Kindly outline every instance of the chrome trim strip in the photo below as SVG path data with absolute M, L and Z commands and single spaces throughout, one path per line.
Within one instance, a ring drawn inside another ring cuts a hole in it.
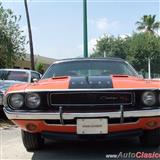
M 108 88 L 92 89 L 28 89 L 16 91 L 7 92 L 7 94 L 16 93 L 21 93 L 36 92 L 67 92 L 82 91 L 132 91 L 136 90 L 134 91 L 139 90 L 160 90 L 160 88 L 156 88 L 154 87 L 152 88 Z
M 38 120 L 42 119 L 47 120 L 48 119 L 56 120 L 60 120 L 60 116 L 59 112 L 51 113 L 44 113 L 22 112 L 19 111 L 15 112 L 11 112 L 4 108 L 4 111 L 9 119 L 21 119 Z M 63 120 L 66 120 L 83 117 L 85 118 L 90 117 L 103 117 L 116 118 L 120 118 L 121 116 L 121 111 L 117 111 L 119 112 L 107 112 L 89 113 L 63 113 Z M 127 117 L 147 117 L 160 116 L 160 109 L 155 109 L 153 110 L 148 110 L 130 111 L 124 111 L 124 118 Z

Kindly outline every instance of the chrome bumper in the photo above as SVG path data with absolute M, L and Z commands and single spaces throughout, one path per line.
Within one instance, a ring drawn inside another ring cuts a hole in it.
M 8 119 L 20 119 L 25 120 L 23 119 L 34 120 L 62 120 L 60 119 L 66 120 L 70 120 L 76 118 L 81 118 L 98 117 L 102 117 L 117 118 L 121 118 L 122 116 L 122 111 L 114 112 L 107 112 L 89 113 L 63 113 L 61 114 L 60 112 L 50 113 L 44 113 L 36 112 L 38 113 L 28 112 L 19 112 L 21 111 L 15 112 L 11 112 L 4 108 L 4 111 Z M 128 111 L 124 111 L 123 114 L 123 118 L 132 117 L 149 117 L 160 116 L 160 109 L 155 109 L 151 110 L 146 110 Z

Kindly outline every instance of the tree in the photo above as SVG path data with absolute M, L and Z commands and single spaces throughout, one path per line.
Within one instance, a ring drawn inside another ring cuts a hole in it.
M 105 52 L 107 57 L 119 57 L 125 59 L 131 63 L 136 69 L 138 71 L 142 71 L 140 72 L 147 73 L 148 71 L 148 58 L 152 59 L 151 60 L 151 65 L 152 73 L 159 73 L 160 75 L 160 37 L 153 35 L 155 34 L 145 33 L 133 33 L 133 35 L 124 39 L 119 37 L 110 36 L 105 36 L 97 41 L 96 49 L 95 49 L 93 55 L 92 53 L 91 57 L 104 57 L 104 52 Z
M 35 68 L 37 69 L 35 70 L 42 74 L 44 73 L 44 64 L 42 63 L 37 63 Z
M 127 38 L 123 38 L 119 37 L 117 38 L 113 36 L 109 36 L 105 35 L 104 37 L 99 39 L 98 41 L 97 39 L 96 50 L 95 48 L 93 55 L 92 53 L 91 57 L 104 57 L 104 52 L 107 57 L 119 57 L 125 59 L 126 59 L 127 54 L 126 50 L 127 52 L 127 44 L 126 42 Z
M 145 30 L 145 32 L 137 33 L 133 33 L 132 36 L 129 36 L 125 38 L 110 36 L 105 35 L 104 37 L 97 40 L 96 48 L 91 56 L 92 57 L 104 57 L 104 51 L 107 57 L 119 57 L 125 59 L 131 63 L 136 69 L 138 71 L 142 71 L 140 72 L 147 73 L 148 71 L 148 59 L 152 60 L 151 61 L 151 67 L 152 73 L 155 73 L 160 74 L 160 36 L 155 36 L 155 31 L 159 29 L 160 27 L 160 22 L 156 22 L 155 17 L 157 16 L 153 15 L 154 16 L 148 15 L 149 16 L 146 15 L 141 18 L 141 20 L 136 23 L 138 25 L 137 29 L 140 30 Z
M 20 29 L 19 24 L 18 24 L 21 18 L 19 15 L 19 17 L 13 14 L 13 12 L 9 9 L 4 9 L 1 3 L 0 4 L 0 67 L 2 68 L 8 67 L 12 67 L 17 59 L 23 59 L 23 57 L 25 53 L 25 47 L 24 47 L 26 43 L 25 36 L 22 35 L 23 30 L 22 32 Z
M 137 30 L 142 31 L 148 32 L 151 33 L 155 33 L 156 30 L 157 32 L 159 28 L 160 30 L 160 22 L 156 21 L 156 15 L 151 16 L 153 15 L 144 15 L 141 19 L 141 20 L 136 22 L 137 28 Z
M 128 49 L 129 47 L 128 54 L 128 59 L 134 66 L 138 71 L 147 72 L 148 72 L 148 58 L 151 59 L 151 65 L 152 73 L 160 73 L 160 37 L 158 37 L 152 34 L 146 33 L 134 33 L 130 38 L 128 41 Z
M 31 69 L 34 70 L 35 69 L 34 60 L 34 52 L 33 47 L 32 32 L 30 22 L 29 12 L 28 9 L 27 0 L 24 0 L 25 9 L 26 13 L 27 20 L 28 30 L 29 37 L 30 51 L 30 55 L 31 65 Z

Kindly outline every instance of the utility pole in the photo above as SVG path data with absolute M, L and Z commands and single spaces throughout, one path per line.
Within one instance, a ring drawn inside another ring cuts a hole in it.
M 35 69 L 34 60 L 34 53 L 33 46 L 32 33 L 30 21 L 29 13 L 28 9 L 27 0 L 24 0 L 25 9 L 27 21 L 28 29 L 29 40 L 30 50 L 30 55 L 31 69 L 34 70 Z
M 148 58 L 148 79 L 151 79 L 151 60 L 152 59 Z
M 88 40 L 87 25 L 87 0 L 83 0 L 83 33 L 84 45 L 83 43 L 84 47 L 84 57 L 87 58 L 88 56 Z

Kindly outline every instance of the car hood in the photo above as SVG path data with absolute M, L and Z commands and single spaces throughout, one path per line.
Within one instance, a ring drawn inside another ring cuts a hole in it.
M 15 84 L 17 84 L 22 83 L 20 84 L 25 83 L 20 81 L 6 80 L 0 80 L 0 90 L 1 92 L 5 92 L 9 87 Z
M 22 85 L 21 84 L 10 87 L 9 91 L 26 91 L 24 92 L 31 91 L 48 91 L 61 90 L 80 89 L 126 89 L 141 89 L 145 88 L 145 89 L 149 88 L 148 89 L 154 88 L 152 89 L 159 89 L 160 87 L 160 82 L 158 81 L 147 80 L 135 77 L 125 76 L 98 76 L 96 77 L 60 77 L 45 79 L 43 79 L 36 83 L 34 83 Z

